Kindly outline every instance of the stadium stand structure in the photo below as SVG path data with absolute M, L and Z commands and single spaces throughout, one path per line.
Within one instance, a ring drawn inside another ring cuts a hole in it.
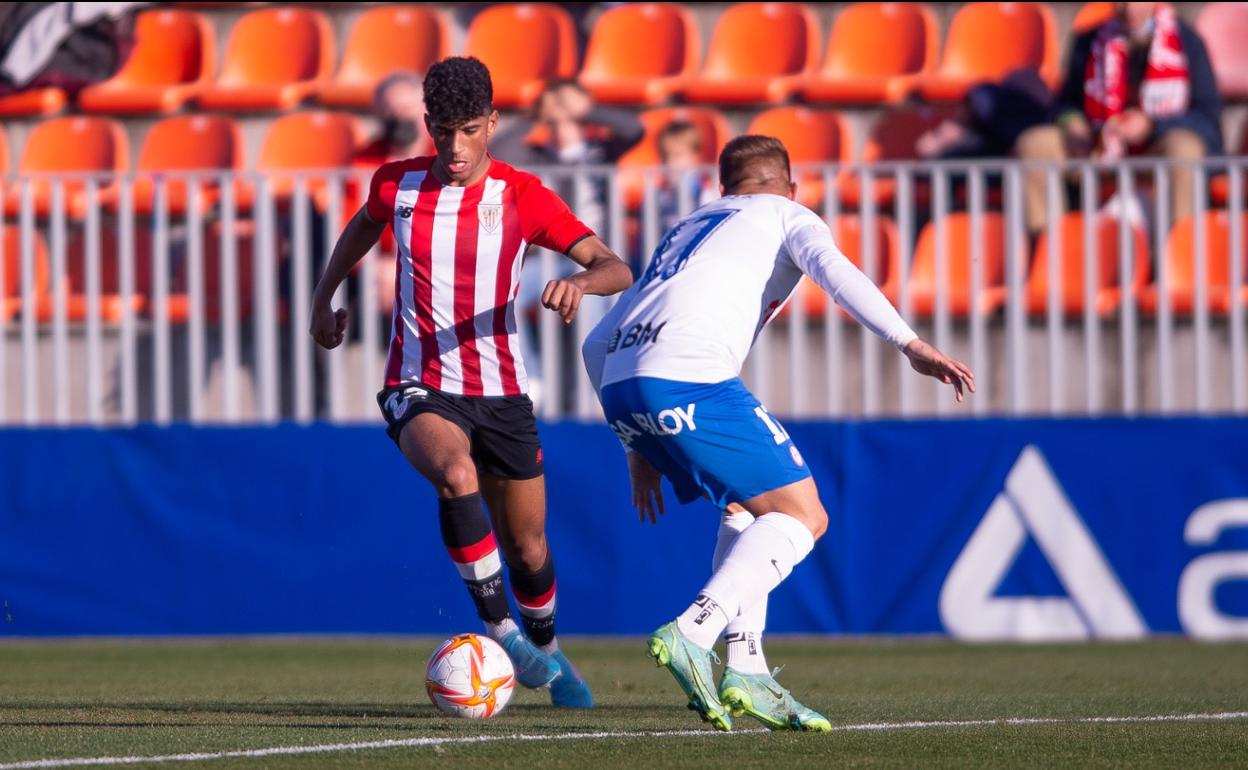
M 778 134 L 791 149 L 802 202 L 833 218 L 845 252 L 857 259 L 868 219 L 882 287 L 919 319 L 933 319 L 939 303 L 954 318 L 969 318 L 976 307 L 997 332 L 1009 328 L 1007 268 L 1016 243 L 1021 259 L 1022 312 L 1033 326 L 1049 315 L 1049 233 L 1035 241 L 1012 231 L 1006 160 L 992 166 L 984 180 L 979 238 L 972 238 L 965 171 L 950 165 L 944 224 L 933 223 L 933 168 L 917 161 L 914 142 L 926 131 L 955 115 L 968 85 L 1028 66 L 1053 85 L 1072 36 L 1105 20 L 1113 4 L 1093 1 L 1075 9 L 1050 3 L 966 3 L 846 3 L 629 4 L 566 8 L 556 4 L 517 3 L 471 6 L 317 4 L 313 7 L 242 3 L 176 3 L 139 13 L 134 53 L 117 74 L 76 94 L 49 87 L 0 98 L 0 192 L 5 218 L 5 317 L 20 319 L 22 259 L 33 267 L 36 323 L 86 322 L 86 266 L 92 252 L 100 255 L 100 320 L 115 327 L 124 315 L 153 319 L 153 232 L 158 213 L 179 229 L 189 221 L 188 175 L 197 177 L 205 318 L 220 319 L 222 238 L 235 237 L 233 268 L 241 271 L 237 307 L 250 320 L 256 307 L 252 252 L 288 269 L 289 243 L 270 254 L 259 251 L 257 199 L 271 200 L 281 228 L 288 228 L 296 178 L 301 177 L 315 212 L 329 213 L 332 184 L 343 207 L 356 204 L 361 170 L 350 168 L 375 84 L 393 69 L 421 70 L 433 59 L 452 53 L 480 55 L 491 67 L 504 120 L 527 108 L 550 78 L 577 78 L 598 101 L 637 108 L 647 135 L 611 169 L 585 172 L 618 185 L 631 257 L 653 238 L 645 196 L 647 177 L 657 191 L 674 181 L 660 173 L 655 136 L 671 120 L 689 121 L 697 128 L 708 181 L 717 152 L 731 136 L 746 130 Z M 1060 218 L 1058 308 L 1065 318 L 1085 313 L 1084 244 L 1090 238 L 1097 255 L 1091 312 L 1108 327 L 1122 318 L 1158 314 L 1161 275 L 1179 334 L 1200 323 L 1202 297 L 1215 324 L 1243 311 L 1245 266 L 1230 259 L 1248 229 L 1225 209 L 1243 205 L 1245 170 L 1239 163 L 1239 196 L 1224 160 L 1205 164 L 1208 195 L 1203 216 L 1136 229 L 1130 237 L 1133 269 L 1124 281 L 1118 220 L 1069 213 Z M 1248 34 L 1248 3 L 1180 4 L 1179 11 L 1205 38 L 1228 107 L 1223 125 L 1229 155 L 1248 156 L 1248 66 L 1240 39 Z M 163 261 L 168 289 L 165 316 L 179 324 L 190 319 L 187 241 L 180 230 Z M 133 292 L 122 297 L 116 225 L 125 210 L 119 192 L 124 182 L 133 216 Z M 937 303 L 935 237 L 943 226 L 949 295 Z M 823 294 L 805 284 L 800 295 L 807 319 L 831 317 Z M 235 235 L 223 231 L 221 175 L 230 176 Z M 85 247 L 90 199 L 104 218 L 98 248 Z M 979 297 L 970 296 L 971 244 L 980 252 L 985 277 Z M 1118 179 L 1098 178 L 1097 207 L 1115 198 Z M 66 231 L 57 236 L 53 188 L 60 186 Z M 1138 163 L 1139 190 L 1151 196 L 1153 167 Z M 869 199 L 862 194 L 865 170 L 872 176 Z M 30 236 L 16 237 L 24 222 L 34 222 Z M 95 178 L 94 198 L 87 196 L 86 176 Z M 287 296 L 273 304 L 285 313 Z

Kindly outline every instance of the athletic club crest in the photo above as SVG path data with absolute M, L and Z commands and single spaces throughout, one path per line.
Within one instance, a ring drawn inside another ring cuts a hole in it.
M 481 228 L 488 233 L 495 233 L 498 229 L 501 222 L 502 212 L 502 204 L 480 204 L 478 207 L 478 217 Z

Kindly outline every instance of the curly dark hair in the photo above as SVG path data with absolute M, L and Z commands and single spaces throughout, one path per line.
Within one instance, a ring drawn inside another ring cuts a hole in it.
M 491 112 L 493 92 L 490 74 L 486 66 L 474 57 L 449 57 L 432 65 L 424 78 L 424 99 L 428 116 L 433 123 L 449 127 L 456 127 Z

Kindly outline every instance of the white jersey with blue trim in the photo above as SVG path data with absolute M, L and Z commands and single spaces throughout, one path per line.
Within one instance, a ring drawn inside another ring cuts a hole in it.
M 899 348 L 918 337 L 877 288 L 836 246 L 828 226 L 812 211 L 786 197 L 772 194 L 730 195 L 702 206 L 672 227 L 660 242 L 645 273 L 624 295 L 587 338 L 584 347 L 586 368 L 596 388 L 634 377 L 652 377 L 684 382 L 713 383 L 737 377 L 759 332 L 788 299 L 805 273 L 864 325 Z

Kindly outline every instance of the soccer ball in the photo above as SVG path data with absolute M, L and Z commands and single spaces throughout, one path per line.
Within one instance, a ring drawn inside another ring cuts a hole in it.
M 442 712 L 451 716 L 473 719 L 487 719 L 501 712 L 510 700 L 515 685 L 514 668 L 506 653 L 498 643 L 488 637 L 469 633 L 452 637 L 439 646 L 428 662 L 426 677 L 426 689 L 432 703 Z

